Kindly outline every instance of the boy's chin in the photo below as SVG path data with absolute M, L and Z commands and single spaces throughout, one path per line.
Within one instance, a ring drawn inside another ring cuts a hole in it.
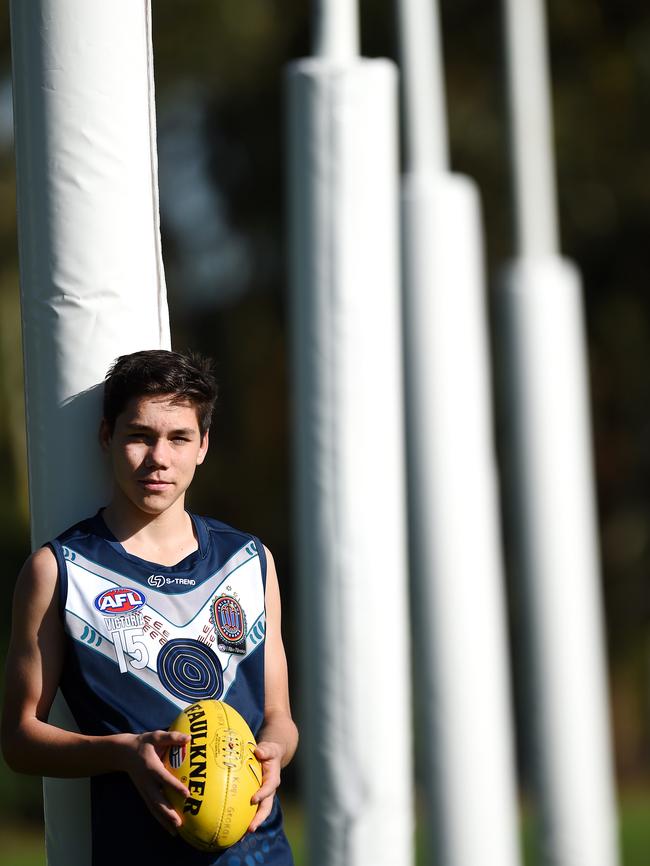
M 130 500 L 142 512 L 151 516 L 156 516 L 165 512 L 175 504 L 180 497 L 179 495 L 150 494 Z

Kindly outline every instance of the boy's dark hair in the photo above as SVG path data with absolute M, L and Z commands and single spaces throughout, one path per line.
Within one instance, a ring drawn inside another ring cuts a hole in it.
M 106 375 L 104 386 L 103 416 L 112 434 L 117 417 L 132 398 L 156 395 L 172 395 L 174 403 L 190 403 L 196 410 L 201 436 L 205 435 L 210 426 L 217 390 L 211 360 L 193 352 L 185 354 L 164 350 L 145 350 L 118 357 Z

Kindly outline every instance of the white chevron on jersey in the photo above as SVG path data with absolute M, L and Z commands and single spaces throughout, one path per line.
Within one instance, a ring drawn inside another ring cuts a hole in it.
M 163 615 L 168 609 L 168 618 L 172 610 L 186 619 L 177 622 L 178 626 L 186 624 L 203 602 L 210 600 L 215 591 L 215 584 L 219 584 L 227 577 L 247 562 L 259 558 L 255 544 L 250 542 L 238 551 L 212 576 L 195 588 L 169 595 L 151 586 L 144 587 L 139 583 L 134 584 L 146 595 L 150 605 Z M 128 586 L 130 579 L 128 575 L 112 570 L 90 560 L 77 552 L 63 547 L 69 578 L 79 569 L 86 573 L 106 579 L 106 583 L 98 590 L 98 594 L 112 587 Z
M 194 588 L 169 595 L 91 561 L 73 550 L 65 549 L 68 583 L 64 625 L 72 638 L 98 652 L 118 666 L 123 673 L 134 676 L 181 709 L 189 703 L 173 696 L 160 681 L 157 670 L 158 654 L 168 641 L 183 638 L 197 640 L 210 647 L 218 658 L 223 671 L 223 697 L 233 683 L 239 664 L 260 646 L 265 630 L 264 592 L 260 574 L 261 565 L 255 545 L 247 544 L 231 557 L 213 576 Z M 218 650 L 212 613 L 212 601 L 223 593 L 236 596 L 246 614 L 247 654 L 243 655 Z M 134 612 L 115 615 L 103 613 L 95 607 L 95 600 L 108 590 L 135 589 L 144 599 L 144 604 Z M 168 616 L 173 610 L 176 622 Z
M 101 634 L 86 622 L 69 612 L 66 616 L 66 628 L 72 638 L 87 645 L 93 650 L 99 653 L 118 665 L 115 646 L 112 639 Z M 139 670 L 130 668 L 129 672 L 180 709 L 184 708 L 188 704 L 167 691 L 161 684 L 156 671 L 146 667 Z

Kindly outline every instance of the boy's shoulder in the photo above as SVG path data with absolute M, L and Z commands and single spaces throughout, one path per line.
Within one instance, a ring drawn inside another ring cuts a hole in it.
M 204 515 L 191 514 L 194 521 L 202 523 L 207 533 L 214 537 L 219 537 L 230 540 L 234 544 L 240 542 L 242 546 L 251 542 L 261 547 L 261 543 L 257 537 L 249 531 L 236 528 L 218 519 Z
M 56 536 L 52 541 L 57 542 L 63 545 L 75 539 L 80 539 L 92 535 L 97 535 L 102 533 L 103 522 L 98 519 L 99 512 L 73 524 Z
M 238 529 L 220 520 L 202 515 L 191 514 L 194 520 L 201 523 L 207 536 L 211 539 L 211 546 L 218 548 L 223 552 L 228 549 L 233 553 L 237 551 L 247 549 L 250 556 L 258 554 L 265 574 L 266 569 L 266 550 L 263 544 L 257 536 L 248 531 Z

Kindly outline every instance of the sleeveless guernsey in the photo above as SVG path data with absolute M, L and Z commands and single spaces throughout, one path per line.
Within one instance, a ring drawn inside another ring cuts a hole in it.
M 109 531 L 99 513 L 66 531 L 50 544 L 58 562 L 61 614 L 66 635 L 66 649 L 60 689 L 81 732 L 92 736 L 128 732 L 136 733 L 167 728 L 183 708 L 199 699 L 222 699 L 240 712 L 257 738 L 264 716 L 264 659 L 266 558 L 262 544 L 255 538 L 212 519 L 191 515 L 200 547 L 175 566 L 162 566 L 130 555 Z M 272 813 L 255 834 L 246 834 L 240 842 L 218 855 L 200 852 L 165 831 L 151 815 L 126 773 L 107 773 L 90 778 L 91 866 L 114 866 L 115 862 L 161 866 L 289 866 L 294 862 L 284 833 L 277 796 Z M 76 841 L 72 834 L 69 844 L 74 848 Z

